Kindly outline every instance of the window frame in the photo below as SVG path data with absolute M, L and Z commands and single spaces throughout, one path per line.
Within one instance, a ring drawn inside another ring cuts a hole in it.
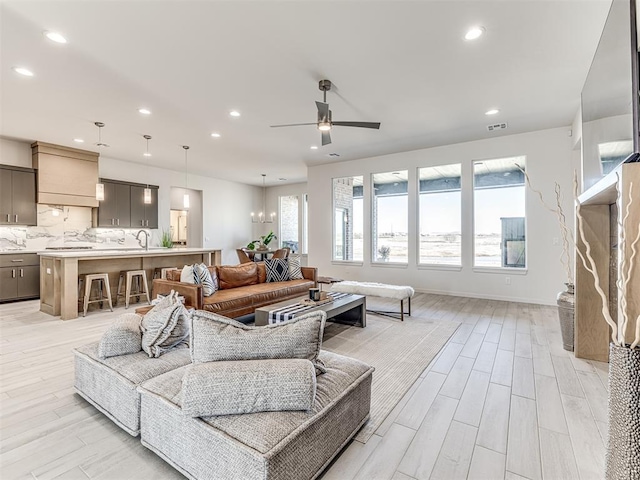
M 364 174 L 357 175 L 348 175 L 336 177 L 331 177 L 331 202 L 332 206 L 331 215 L 331 264 L 340 264 L 358 266 L 364 266 L 364 250 L 363 253 L 363 258 L 358 260 L 353 260 L 337 259 L 336 256 L 337 252 L 336 243 L 336 210 L 343 207 L 338 207 L 336 204 L 335 185 L 335 181 L 339 179 L 360 177 L 362 179 L 363 189 L 363 203 L 364 201 L 364 184 L 365 176 Z M 363 230 L 363 246 L 364 248 L 366 232 L 364 230 L 364 215 L 362 228 Z M 364 214 L 364 207 L 363 209 L 363 216 Z
M 522 157 L 524 160 L 525 173 L 527 170 L 527 154 L 514 154 L 504 156 L 473 159 L 471 161 L 471 240 L 471 265 L 473 273 L 507 273 L 515 275 L 527 275 L 529 265 L 528 216 L 527 186 L 526 181 L 523 182 L 524 192 L 524 209 L 525 267 L 499 266 L 476 266 L 476 189 L 475 164 L 479 162 L 484 162 Z
M 369 261 L 371 266 L 376 267 L 380 267 L 401 268 L 408 267 L 410 255 L 409 225 L 410 221 L 409 216 L 410 205 L 409 200 L 409 176 L 410 169 L 406 167 L 394 171 L 399 172 L 406 172 L 407 178 L 407 193 L 405 194 L 407 199 L 407 260 L 399 262 L 395 261 L 377 261 L 377 244 L 376 246 L 377 232 L 373 232 L 373 226 L 377 224 L 375 217 L 377 208 L 374 178 L 375 175 L 389 173 L 393 173 L 393 171 L 373 172 L 369 175 L 370 197 L 370 226 L 369 231 L 370 237 L 369 241 L 370 251 L 370 257 Z

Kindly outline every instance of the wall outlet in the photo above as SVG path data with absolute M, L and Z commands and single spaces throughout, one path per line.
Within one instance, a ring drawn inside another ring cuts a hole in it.
M 555 246 L 559 246 L 560 244 L 560 242 L 559 237 L 553 237 L 552 241 L 552 245 Z
M 106 239 L 106 243 L 108 244 L 111 243 L 111 240 L 108 236 Z
M 505 284 L 507 285 L 511 285 L 511 278 L 509 277 L 505 277 Z

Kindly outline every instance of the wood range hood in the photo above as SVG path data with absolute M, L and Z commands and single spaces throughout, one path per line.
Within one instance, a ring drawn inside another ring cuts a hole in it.
M 37 170 L 37 203 L 41 204 L 92 207 L 98 207 L 98 202 L 95 195 L 98 178 L 98 164 L 99 154 L 94 152 L 40 142 L 32 143 L 32 167 Z

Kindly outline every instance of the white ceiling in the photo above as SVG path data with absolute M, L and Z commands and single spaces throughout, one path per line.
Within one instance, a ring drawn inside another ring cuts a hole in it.
M 81 148 L 96 149 L 97 129 L 92 122 L 104 121 L 103 140 L 111 146 L 103 156 L 182 170 L 184 166 L 183 144 L 190 145 L 188 171 L 261 186 L 261 173 L 267 173 L 267 185 L 286 177 L 287 182 L 305 181 L 307 166 L 572 124 L 579 105 L 580 94 L 611 0 L 407 1 L 155 1 L 151 0 L 1 1 L 1 136 L 32 141 L 36 140 L 77 147 L 72 138 L 86 139 Z M 316 83 L 326 77 L 336 85 L 327 98 L 335 120 L 380 121 L 381 130 L 334 127 L 331 145 L 312 151 L 309 146 L 320 144 L 320 135 L 314 126 L 271 129 L 268 125 L 316 121 L 315 101 L 323 99 Z M 475 43 L 463 40 L 464 32 L 472 25 L 483 25 L 487 32 Z M 44 30 L 60 31 L 69 40 L 67 45 L 54 44 L 42 36 Z M 508 121 L 508 131 L 487 133 L 487 124 Z M 15 66 L 26 66 L 36 73 L 30 79 L 11 71 Z M 142 135 L 151 134 L 151 158 L 142 157 L 146 145 Z M 495 106 L 500 114 L 488 118 L 483 112 Z M 142 105 L 152 110 L 151 117 L 136 112 Z M 235 120 L 227 112 L 237 108 L 243 115 Z M 212 131 L 221 132 L 221 139 L 210 138 Z M 338 160 L 326 155 L 339 152 Z

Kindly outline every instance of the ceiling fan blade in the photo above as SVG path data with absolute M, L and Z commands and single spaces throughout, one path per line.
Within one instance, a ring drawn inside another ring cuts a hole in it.
M 318 111 L 318 118 L 320 119 L 324 119 L 329 118 L 329 105 L 326 103 L 315 101 Z
M 338 126 L 357 127 L 362 128 L 379 129 L 381 124 L 378 122 L 369 122 L 347 121 L 332 121 L 332 126 Z
M 315 122 L 313 123 L 304 123 L 290 124 L 272 125 L 269 127 L 273 128 L 282 127 L 301 126 L 313 125 L 317 125 L 317 123 Z
M 332 143 L 331 140 L 330 132 L 328 131 L 323 131 L 322 133 L 321 131 L 322 137 L 322 146 L 324 146 Z

